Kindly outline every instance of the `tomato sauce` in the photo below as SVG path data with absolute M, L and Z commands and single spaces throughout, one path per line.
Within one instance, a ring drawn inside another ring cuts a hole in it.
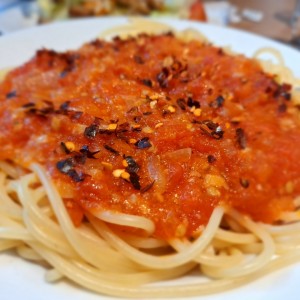
M 12 161 L 27 169 L 34 161 L 44 166 L 56 185 L 75 224 L 80 225 L 85 211 L 96 212 L 106 210 L 144 216 L 152 220 L 156 226 L 155 236 L 165 239 L 174 237 L 195 236 L 206 225 L 214 208 L 219 205 L 232 207 L 256 220 L 271 223 L 279 221 L 281 212 L 295 210 L 294 200 L 300 193 L 300 132 L 299 109 L 292 102 L 290 85 L 277 83 L 274 75 L 263 72 L 258 62 L 240 55 L 226 55 L 222 49 L 197 41 L 183 42 L 169 33 L 157 36 L 142 35 L 124 41 L 116 37 L 111 43 L 97 40 L 82 46 L 79 50 L 62 53 L 44 49 L 38 51 L 30 61 L 10 72 L 0 86 L 0 142 L 1 146 L 0 159 Z

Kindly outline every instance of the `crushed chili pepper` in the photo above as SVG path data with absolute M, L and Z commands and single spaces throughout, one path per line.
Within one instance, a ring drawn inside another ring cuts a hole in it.
M 146 34 L 141 37 L 124 40 L 117 38 L 109 42 L 97 40 L 84 45 L 78 50 L 61 53 L 49 50 L 40 51 L 24 65 L 10 72 L 0 84 L 0 160 L 12 161 L 28 169 L 33 162 L 41 164 L 53 180 L 64 199 L 72 195 L 72 202 L 83 212 L 95 213 L 112 209 L 116 212 L 141 216 L 151 219 L 155 225 L 154 237 L 167 240 L 176 236 L 176 230 L 182 222 L 186 223 L 184 237 L 194 237 L 199 228 L 206 225 L 214 208 L 221 204 L 233 208 L 257 221 L 276 223 L 283 211 L 294 211 L 294 198 L 300 194 L 299 170 L 300 164 L 300 137 L 299 111 L 293 101 L 292 88 L 289 84 L 277 84 L 272 74 L 265 73 L 257 62 L 242 55 L 232 56 L 210 44 L 195 40 L 187 43 L 170 34 L 151 36 Z M 293 190 L 284 188 L 288 182 L 293 182 Z

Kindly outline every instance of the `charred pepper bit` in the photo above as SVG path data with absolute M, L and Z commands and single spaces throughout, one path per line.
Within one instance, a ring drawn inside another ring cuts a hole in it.
M 6 94 L 6 99 L 10 99 L 16 97 L 17 96 L 17 92 L 14 90 L 9 92 Z
M 242 178 L 241 177 L 239 181 L 241 185 L 243 188 L 248 188 L 250 184 L 249 181 L 249 180 Z
M 155 182 L 155 180 L 153 180 L 153 181 L 139 190 L 141 191 L 139 192 L 144 193 L 150 190 L 153 186 Z
M 74 156 L 73 157 L 73 158 L 77 165 L 78 164 L 84 165 L 86 163 L 87 155 L 83 153 L 78 153 L 77 151 Z
M 62 103 L 59 108 L 58 113 L 67 114 L 69 109 L 70 101 L 65 101 L 67 102 Z
M 85 177 L 86 176 L 82 173 L 79 173 L 74 169 L 75 163 L 73 158 L 67 158 L 69 159 L 62 160 L 58 162 L 57 162 L 56 166 L 59 171 L 64 174 L 68 175 L 73 181 L 78 182 L 83 181 Z
M 140 168 L 139 166 L 133 158 L 132 156 L 124 156 L 123 165 L 124 166 L 126 167 L 126 171 L 130 172 L 128 173 L 133 173 L 134 171 L 134 173 L 138 172 L 139 168 Z
M 110 152 L 116 155 L 120 155 L 120 152 L 116 150 L 110 146 L 108 145 L 104 145 L 104 148 Z
M 143 149 L 150 148 L 152 146 L 149 140 L 149 137 L 145 137 L 139 140 L 135 143 L 135 147 L 136 145 L 138 149 Z
M 112 173 L 114 177 L 119 178 L 121 178 L 131 183 L 135 189 L 140 190 L 141 188 L 139 181 L 139 176 L 134 172 L 128 172 L 124 169 L 115 169 Z
M 86 145 L 83 145 L 80 150 L 80 153 L 84 154 L 87 158 L 94 159 L 96 159 L 95 155 L 100 152 L 100 150 L 91 152 L 89 149 L 90 148 Z
M 139 123 L 141 121 L 142 117 L 143 116 L 134 116 L 133 120 L 134 120 L 135 123 Z
M 68 158 L 64 160 L 62 160 L 57 162 L 56 166 L 58 170 L 62 173 L 67 174 L 74 166 L 74 160 L 72 158 Z
M 211 155 L 208 155 L 207 159 L 209 163 L 214 163 L 216 160 L 215 156 Z
M 209 104 L 210 106 L 210 107 L 214 108 L 218 108 L 222 107 L 225 101 L 225 98 L 221 95 L 219 95 L 214 101 Z
M 191 108 L 193 107 L 198 108 L 200 108 L 201 107 L 200 102 L 192 99 L 192 97 L 188 97 L 187 105 Z
M 289 84 L 283 83 L 282 85 L 278 85 L 276 90 L 275 91 L 273 95 L 276 99 L 280 97 L 282 97 L 286 100 L 288 101 L 291 100 L 291 90 L 292 86 Z
M 87 138 L 91 139 L 95 138 L 99 130 L 98 125 L 93 124 L 85 128 L 84 133 L 84 134 Z
M 149 79 L 143 79 L 142 82 L 143 84 L 149 87 L 153 87 L 153 84 L 151 80 Z
M 136 190 L 140 190 L 141 188 L 140 182 L 139 181 L 140 177 L 135 172 L 131 172 L 133 173 L 130 173 L 130 177 L 129 179 L 131 183 Z
M 245 149 L 247 145 L 247 141 L 245 133 L 243 129 L 241 128 L 237 128 L 236 131 L 236 139 L 238 144 L 240 148 L 241 149 Z
M 68 171 L 67 175 L 71 177 L 72 180 L 76 182 L 80 182 L 84 180 L 85 176 L 83 173 L 78 173 L 76 170 L 72 169 L 69 171 Z
M 186 110 L 186 103 L 185 99 L 181 98 L 179 98 L 179 100 L 178 98 L 176 102 L 177 104 L 182 110 Z
M 22 104 L 22 108 L 25 108 L 26 109 L 35 107 L 35 103 L 31 102 L 29 102 L 27 103 L 23 105 Z
M 161 88 L 165 88 L 168 87 L 168 82 L 169 70 L 167 68 L 163 67 L 161 72 L 157 74 L 156 78 Z
M 194 122 L 200 124 L 200 127 L 201 131 L 210 136 L 218 140 L 223 138 L 224 132 L 219 124 L 214 122 L 210 120 L 206 120 L 198 122 L 199 121 L 194 120 Z

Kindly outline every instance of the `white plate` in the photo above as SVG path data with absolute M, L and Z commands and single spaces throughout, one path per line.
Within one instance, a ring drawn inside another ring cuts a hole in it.
M 60 50 L 73 49 L 93 39 L 102 31 L 116 25 L 127 23 L 125 18 L 102 18 L 100 19 L 90 19 L 75 21 L 70 21 L 37 27 L 9 34 L 0 38 L 0 69 L 19 65 L 33 56 L 36 50 L 45 47 Z M 44 281 L 44 268 L 23 260 L 11 254 L 0 254 L 0 300 L 10 300 L 27 298 L 31 300 L 58 300 L 62 299 L 83 300 L 113 299 L 109 297 L 100 296 L 77 287 L 69 282 L 62 282 L 55 284 L 49 284 Z M 231 46 L 234 51 L 250 56 L 260 47 L 273 47 L 277 49 L 283 54 L 286 63 L 300 78 L 300 53 L 293 49 L 270 40 L 251 34 L 240 31 L 209 25 L 184 21 L 160 19 L 160 22 L 166 22 L 178 30 L 192 27 L 200 30 L 215 44 L 221 46 Z M 227 300 L 278 299 L 299 299 L 300 263 L 272 274 L 240 288 L 220 294 L 202 297 L 201 300 L 214 300 L 218 299 Z M 201 299 L 194 296 L 192 299 Z

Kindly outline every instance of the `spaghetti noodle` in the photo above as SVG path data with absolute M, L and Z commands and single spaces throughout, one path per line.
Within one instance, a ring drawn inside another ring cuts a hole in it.
M 85 45 L 78 51 L 62 53 L 46 50 L 39 51 L 31 61 L 11 72 L 5 77 L 0 87 L 2 107 L 0 114 L 2 152 L 0 156 L 0 250 L 16 249 L 19 255 L 29 260 L 47 262 L 51 268 L 46 277 L 48 281 L 56 281 L 65 277 L 90 290 L 109 295 L 132 297 L 186 296 L 215 293 L 234 288 L 300 259 L 300 242 L 298 214 L 300 187 L 299 174 L 299 150 L 289 145 L 300 142 L 299 112 L 296 105 L 299 99 L 289 82 L 297 86 L 298 82 L 282 65 L 276 67 L 277 77 L 269 73 L 270 65 L 264 64 L 265 73 L 257 62 L 241 56 L 227 54 L 221 49 L 195 38 L 182 40 L 169 33 L 155 35 L 142 34 L 135 38 L 116 38 L 111 41 L 97 40 Z M 153 283 L 180 277 L 199 269 L 201 273 L 212 279 L 199 284 L 157 285 Z M 288 75 L 282 82 L 281 72 Z M 284 168 L 284 174 L 275 173 Z

